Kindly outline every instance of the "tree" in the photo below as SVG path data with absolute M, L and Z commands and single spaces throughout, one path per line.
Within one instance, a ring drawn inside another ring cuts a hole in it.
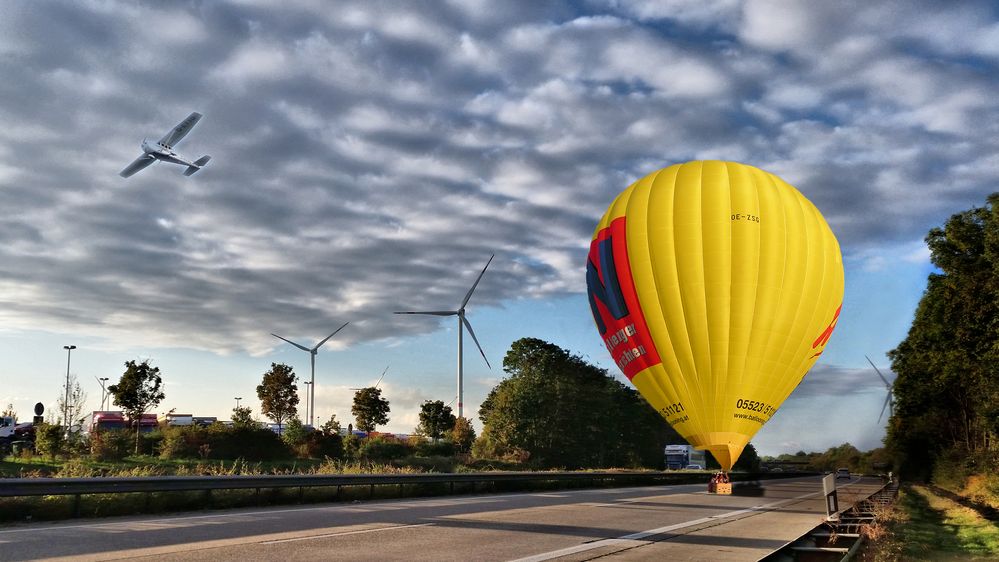
M 734 470 L 750 472 L 759 472 L 761 460 L 755 447 L 752 443 L 748 443 L 733 467 Z
M 423 402 L 419 416 L 420 423 L 417 428 L 418 432 L 431 438 L 435 444 L 446 432 L 450 431 L 455 427 L 456 419 L 452 413 L 452 409 L 440 400 L 432 401 L 428 401 Z
M 326 422 L 321 425 L 320 430 L 323 434 L 328 436 L 333 435 L 339 435 L 341 430 L 341 426 L 339 422 L 336 418 L 335 414 L 331 414 L 330 418 Z
M 69 427 L 65 428 L 65 432 L 73 433 L 72 428 L 77 425 L 81 424 L 86 417 L 85 413 L 87 398 L 87 394 L 80 385 L 75 374 L 71 374 L 69 378 L 69 398 L 67 403 L 65 392 L 61 392 L 57 400 L 57 411 L 65 413 Z
M 12 403 L 9 403 L 4 410 L 0 414 L 0 416 L 5 417 L 10 417 L 13 419 L 13 423 L 16 424 L 17 422 L 17 412 L 15 411 Z
M 160 403 L 166 397 L 162 389 L 162 381 L 159 368 L 150 366 L 148 359 L 138 364 L 134 360 L 125 362 L 126 369 L 118 383 L 108 387 L 108 393 L 114 397 L 113 403 L 122 408 L 129 420 L 134 426 L 136 431 L 135 452 L 138 455 L 140 421 L 142 416 L 146 411 Z
M 277 424 L 280 432 L 284 421 L 296 415 L 299 402 L 296 383 L 297 379 L 292 368 L 284 364 L 272 363 L 270 370 L 264 373 L 262 383 L 256 387 L 257 395 L 261 402 L 261 412 Z
M 388 423 L 388 415 L 390 411 L 389 402 L 381 396 L 381 390 L 375 387 L 360 388 L 356 393 L 353 400 L 352 411 L 359 430 L 369 432 L 374 431 L 376 426 Z
M 471 449 L 472 445 L 476 439 L 476 435 L 471 423 L 467 418 L 461 417 L 455 419 L 454 425 L 451 431 L 451 440 L 454 444 L 456 449 L 459 453 L 468 453 Z
M 971 459 L 978 455 L 999 450 L 999 287 L 999 192 L 988 197 L 986 206 L 955 214 L 940 228 L 932 228 L 926 238 L 932 262 L 940 271 L 931 273 L 906 338 L 888 354 L 897 377 L 893 386 L 896 402 L 894 414 L 889 421 L 886 445 L 908 476 L 928 477 L 939 460 L 946 456 Z
M 678 437 L 661 416 L 633 389 L 627 387 L 601 369 L 555 345 L 535 338 L 524 338 L 514 342 L 504 359 L 504 369 L 510 376 L 492 389 L 478 411 L 484 425 L 476 450 L 498 455 L 520 456 L 520 452 L 528 453 L 532 462 L 542 466 L 558 467 L 659 466 L 663 463 L 662 446 Z
M 238 406 L 233 409 L 233 413 L 231 419 L 234 428 L 255 428 L 257 425 L 252 416 L 252 412 L 251 408 Z
M 303 423 L 297 416 L 291 418 L 288 422 L 286 427 L 282 433 L 282 439 L 290 448 L 297 450 L 298 447 L 305 443 L 309 433 L 305 428 Z

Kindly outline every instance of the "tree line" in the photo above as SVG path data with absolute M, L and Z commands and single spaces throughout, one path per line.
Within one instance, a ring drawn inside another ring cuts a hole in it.
M 999 465 L 999 299 L 999 192 L 987 197 L 986 205 L 952 215 L 942 227 L 931 229 L 926 238 L 935 272 L 931 273 L 906 338 L 888 354 L 897 377 L 893 386 L 896 401 L 885 443 L 904 473 L 923 478 L 933 477 L 935 473 L 967 470 L 993 473 Z

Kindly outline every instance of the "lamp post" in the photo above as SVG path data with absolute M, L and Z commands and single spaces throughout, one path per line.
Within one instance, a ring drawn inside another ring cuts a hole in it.
M 106 389 L 105 385 L 109 378 L 107 377 L 95 377 L 98 381 L 101 387 L 101 404 L 100 408 L 102 412 L 105 410 Z
M 71 351 L 77 347 L 74 345 L 63 346 L 67 351 L 67 359 L 66 382 L 63 414 L 64 420 L 64 429 L 68 431 L 69 425 L 69 390 L 70 384 L 69 380 Z
M 310 395 L 312 388 L 313 382 L 309 381 L 305 381 L 303 385 L 306 385 L 306 412 L 305 419 L 311 423 L 311 418 L 309 417 L 310 409 Z
M 235 397 L 236 404 L 236 408 L 237 410 L 240 406 L 240 402 L 242 399 L 242 397 Z

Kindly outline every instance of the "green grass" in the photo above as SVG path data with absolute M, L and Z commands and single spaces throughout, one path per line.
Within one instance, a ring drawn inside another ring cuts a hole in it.
M 888 534 L 880 538 L 865 554 L 863 559 L 881 562 L 898 561 L 930 562 L 960 560 L 965 561 L 993 561 L 999 559 L 999 525 L 982 517 L 979 513 L 941 496 L 922 486 L 912 486 L 902 491 L 893 512 L 887 519 Z
M 23 477 L 74 477 L 196 475 L 310 473 L 321 469 L 327 461 L 316 459 L 298 459 L 283 461 L 246 462 L 241 460 L 201 460 L 181 459 L 167 460 L 152 456 L 139 455 L 125 458 L 121 461 L 96 461 L 85 457 L 62 460 L 36 456 L 26 457 L 10 457 L 0 462 L 0 478 Z

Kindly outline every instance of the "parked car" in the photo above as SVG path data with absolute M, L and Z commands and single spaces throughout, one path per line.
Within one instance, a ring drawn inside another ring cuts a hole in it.
M 836 472 L 836 479 L 844 478 L 849 479 L 851 478 L 850 471 L 846 468 L 839 468 Z

